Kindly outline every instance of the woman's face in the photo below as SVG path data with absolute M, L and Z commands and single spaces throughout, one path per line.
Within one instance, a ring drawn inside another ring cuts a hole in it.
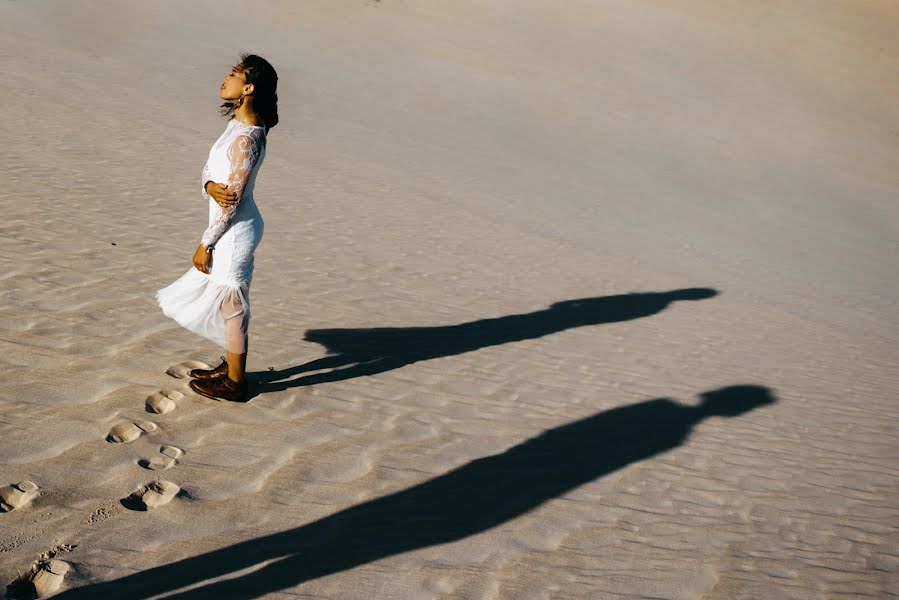
M 245 74 L 239 66 L 232 67 L 231 72 L 224 77 L 223 82 L 220 88 L 220 97 L 224 100 L 234 101 L 240 98 L 246 93 L 244 88 L 246 87 Z

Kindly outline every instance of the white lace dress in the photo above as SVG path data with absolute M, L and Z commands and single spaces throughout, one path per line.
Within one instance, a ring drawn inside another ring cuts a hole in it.
M 201 239 L 203 245 L 213 247 L 212 267 L 208 275 L 192 267 L 173 283 L 157 292 L 156 298 L 164 313 L 187 329 L 211 340 L 231 352 L 242 353 L 246 351 L 247 335 L 250 314 L 249 289 L 254 267 L 254 252 L 262 237 L 264 224 L 253 195 L 256 176 L 265 156 L 266 134 L 264 127 L 244 125 L 232 117 L 223 133 L 212 146 L 201 176 L 202 196 L 209 202 L 209 224 Z M 223 210 L 205 191 L 206 181 L 228 184 L 237 195 L 238 203 Z

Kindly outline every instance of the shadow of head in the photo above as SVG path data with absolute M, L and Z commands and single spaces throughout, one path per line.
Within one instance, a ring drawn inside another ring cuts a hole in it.
M 549 317 L 585 324 L 609 322 L 632 319 L 657 313 L 663 310 L 674 301 L 683 300 L 695 301 L 716 297 L 720 292 L 710 288 L 685 288 L 664 292 L 646 292 L 569 300 L 552 304 L 544 314 Z
M 696 409 L 704 417 L 718 416 L 725 417 L 736 417 L 760 407 L 776 403 L 776 399 L 768 387 L 754 385 L 734 385 L 698 394 L 702 401 Z
M 669 301 L 684 300 L 693 301 L 706 299 L 714 297 L 718 295 L 719 291 L 709 288 L 683 288 L 685 289 L 676 290 L 662 294 L 667 296 Z

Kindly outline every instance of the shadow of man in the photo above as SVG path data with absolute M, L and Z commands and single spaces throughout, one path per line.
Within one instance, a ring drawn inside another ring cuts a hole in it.
M 576 327 L 618 322 L 650 316 L 660 312 L 677 300 L 699 300 L 714 297 L 719 293 L 711 288 L 687 288 L 667 292 L 637 293 L 580 299 L 555 303 L 541 311 L 436 327 L 342 329 L 320 329 L 307 331 L 304 339 L 324 346 L 329 356 L 283 370 L 253 373 L 249 376 L 253 383 L 253 395 L 284 390 L 292 387 L 332 382 L 385 372 L 424 360 L 460 354 L 491 346 L 541 337 Z M 290 379 L 297 375 L 323 370 L 327 371 Z
M 115 580 L 63 592 L 57 598 L 144 598 L 171 592 L 212 578 L 233 577 L 165 597 L 170 598 L 254 598 L 407 551 L 452 542 L 494 528 L 578 487 L 620 469 L 682 445 L 695 425 L 707 417 L 735 417 L 777 401 L 769 388 L 753 385 L 738 385 L 702 393 L 698 406 L 685 406 L 664 397 L 609 410 L 552 429 L 496 455 L 476 459 L 445 474 L 401 491 L 372 500 L 291 530 L 261 537 Z M 232 577 L 235 573 L 268 561 L 274 561 L 248 574 Z

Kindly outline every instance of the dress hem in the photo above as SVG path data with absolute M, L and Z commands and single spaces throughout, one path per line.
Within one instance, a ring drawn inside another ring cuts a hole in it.
M 243 312 L 248 320 L 250 314 L 249 299 L 249 284 L 224 283 L 192 267 L 177 280 L 168 286 L 157 291 L 155 297 L 159 306 L 164 314 L 186 329 L 211 341 L 226 349 L 225 326 L 225 318 L 233 315 L 223 315 L 222 307 L 225 300 L 233 294 L 237 295 L 241 308 L 237 313 Z

